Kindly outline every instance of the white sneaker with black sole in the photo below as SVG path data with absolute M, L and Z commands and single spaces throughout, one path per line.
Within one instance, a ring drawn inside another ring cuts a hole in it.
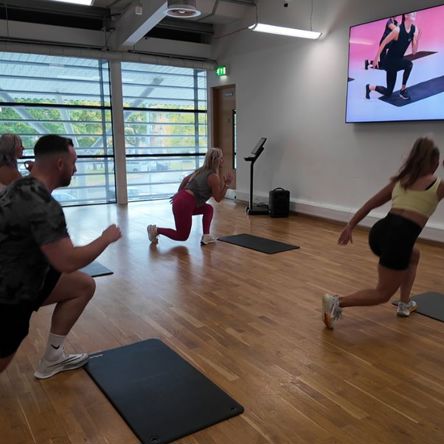
M 49 361 L 43 358 L 42 358 L 34 375 L 38 379 L 46 379 L 51 377 L 59 373 L 64 371 L 73 370 L 81 367 L 85 365 L 88 361 L 89 356 L 85 353 L 77 354 L 66 354 L 63 352 L 61 356 L 58 360 L 54 361 Z

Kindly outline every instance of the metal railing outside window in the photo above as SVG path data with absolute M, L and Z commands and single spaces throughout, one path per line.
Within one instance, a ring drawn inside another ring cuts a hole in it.
M 207 82 L 205 70 L 124 62 L 122 66 L 122 79 L 124 110 L 126 157 L 129 200 L 147 200 L 167 198 L 176 192 L 177 188 L 183 177 L 201 165 L 207 149 Z
M 21 136 L 25 149 L 24 160 L 33 158 L 33 145 L 42 134 L 59 134 L 72 139 L 78 155 L 77 172 L 68 188 L 55 190 L 53 196 L 65 205 L 73 205 L 115 202 L 114 154 L 112 132 L 109 73 L 107 61 L 99 60 L 31 54 L 0 52 L 0 133 L 15 133 Z M 24 171 L 23 164 L 19 161 L 20 168 Z

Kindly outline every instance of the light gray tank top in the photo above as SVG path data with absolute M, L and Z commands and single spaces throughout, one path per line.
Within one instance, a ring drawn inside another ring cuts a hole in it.
M 196 201 L 196 206 L 199 207 L 203 205 L 212 195 L 212 191 L 208 184 L 208 176 L 215 173 L 211 170 L 204 170 L 191 179 L 185 187 L 185 189 L 188 189 L 192 191 L 195 197 Z

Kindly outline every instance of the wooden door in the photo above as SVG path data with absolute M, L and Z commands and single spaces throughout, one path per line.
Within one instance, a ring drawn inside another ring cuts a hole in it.
M 213 88 L 212 92 L 213 106 L 213 131 L 212 146 L 221 148 L 224 154 L 224 172 L 231 169 L 234 175 L 234 180 L 230 187 L 235 190 L 236 186 L 236 106 L 235 85 L 226 85 L 228 86 L 217 87 Z

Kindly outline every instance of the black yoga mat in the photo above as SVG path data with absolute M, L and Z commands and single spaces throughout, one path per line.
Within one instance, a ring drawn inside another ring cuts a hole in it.
M 389 97 L 382 96 L 378 99 L 395 106 L 400 107 L 408 105 L 417 101 L 422 100 L 427 98 L 444 92 L 444 76 L 436 78 L 407 87 L 407 91 L 410 97 L 410 100 L 405 100 L 399 96 L 400 90 L 396 91 Z
M 95 261 L 80 270 L 81 271 L 91 276 L 92 277 L 97 277 L 101 276 L 110 275 L 114 273 L 106 267 L 101 264 L 101 263 Z
M 254 250 L 269 254 L 272 254 L 291 250 L 301 248 L 297 246 L 279 242 L 268 239 L 247 234 L 239 234 L 237 235 L 227 236 L 218 238 L 218 240 Z
M 415 53 L 417 54 L 410 54 L 403 57 L 406 59 L 412 61 L 425 57 L 431 55 L 436 54 L 436 52 L 432 51 L 419 51 Z
M 416 312 L 434 319 L 444 322 L 444 294 L 437 293 L 433 292 L 428 292 L 426 293 L 420 294 L 411 298 L 417 302 L 417 308 Z M 392 305 L 397 305 L 399 301 L 395 301 Z
M 127 423 L 143 444 L 162 444 L 170 442 L 242 413 L 244 408 L 235 401 L 176 353 L 159 340 L 151 339 L 130 345 L 109 350 L 92 355 L 85 369 Z

